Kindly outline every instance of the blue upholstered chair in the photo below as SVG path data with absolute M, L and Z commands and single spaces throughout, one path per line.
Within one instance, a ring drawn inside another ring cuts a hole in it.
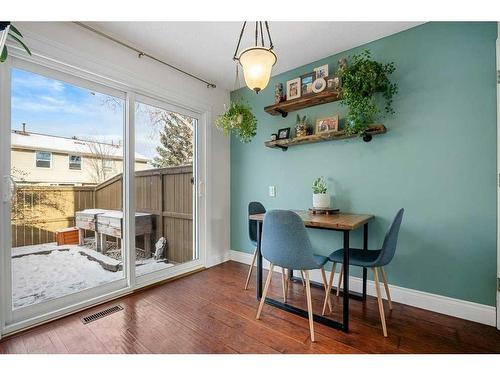
M 255 262 L 256 258 L 257 250 L 257 222 L 254 220 L 248 220 L 249 230 L 249 237 L 255 248 L 253 255 L 252 260 L 250 267 L 248 271 L 247 277 L 244 289 L 247 290 L 249 282 Z M 248 215 L 259 214 L 267 213 L 265 207 L 259 202 L 250 202 L 248 206 Z
M 311 337 L 311 341 L 314 341 L 313 315 L 309 277 L 309 270 L 320 269 L 322 274 L 326 293 L 327 287 L 326 276 L 323 267 L 329 259 L 324 256 L 314 255 L 312 247 L 302 219 L 295 212 L 284 210 L 273 210 L 266 213 L 263 224 L 261 244 L 261 250 L 262 256 L 270 262 L 270 269 L 266 281 L 256 318 L 259 319 L 271 281 L 274 266 L 280 266 L 285 269 L 292 270 L 300 270 L 305 281 L 306 293 Z M 288 283 L 285 283 L 285 296 L 288 289 Z M 328 301 L 330 296 L 326 296 Z
M 404 209 L 402 207 L 397 213 L 384 239 L 382 246 L 379 250 L 367 250 L 352 248 L 349 251 L 349 264 L 361 267 L 371 268 L 374 274 L 374 279 L 377 295 L 379 310 L 384 336 L 387 337 L 387 333 L 384 309 L 380 291 L 378 272 L 380 270 L 385 289 L 389 307 L 392 311 L 392 304 L 386 274 L 383 267 L 391 262 L 394 256 L 396 249 L 400 226 L 403 218 Z M 343 262 L 343 248 L 330 254 L 328 258 L 333 264 L 327 291 L 330 291 L 333 285 L 333 276 L 335 272 L 336 264 Z M 343 270 L 342 266 L 341 274 L 338 285 L 337 292 L 337 296 L 339 291 L 341 284 Z M 326 297 L 323 308 L 323 315 L 326 308 L 327 300 Z

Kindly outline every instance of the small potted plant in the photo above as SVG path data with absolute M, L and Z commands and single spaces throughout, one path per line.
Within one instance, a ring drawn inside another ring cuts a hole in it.
M 308 135 L 308 128 L 309 128 L 307 124 L 307 117 L 305 114 L 302 118 L 298 113 L 297 116 L 297 123 L 295 128 L 296 132 L 296 137 L 298 138 L 303 137 Z
M 326 182 L 323 177 L 319 177 L 314 181 L 312 186 L 313 194 L 313 208 L 329 208 L 330 204 L 330 197 L 327 193 L 327 189 Z

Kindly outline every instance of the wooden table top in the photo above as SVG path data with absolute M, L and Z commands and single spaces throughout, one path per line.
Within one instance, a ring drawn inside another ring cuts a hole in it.
M 340 230 L 355 230 L 374 218 L 374 215 L 367 214 L 339 213 L 329 215 L 319 214 L 313 214 L 308 211 L 292 210 L 300 216 L 306 227 Z M 263 221 L 265 214 L 256 214 L 248 216 L 250 220 Z

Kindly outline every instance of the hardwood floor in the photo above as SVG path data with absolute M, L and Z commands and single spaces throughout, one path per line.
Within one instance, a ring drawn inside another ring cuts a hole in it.
M 389 338 L 382 337 L 376 298 L 371 297 L 364 303 L 355 300 L 351 301 L 351 332 L 345 333 L 315 323 L 316 343 L 310 342 L 308 320 L 265 305 L 259 322 L 255 318 L 258 303 L 255 298 L 255 279 L 251 280 L 248 291 L 243 290 L 248 266 L 234 262 L 228 262 L 202 272 L 165 284 L 157 286 L 100 306 L 44 325 L 0 341 L 0 353 L 500 353 L 500 332 L 495 328 L 395 303 L 391 312 L 386 308 Z M 84 326 L 80 317 L 119 303 L 123 310 Z M 301 283 L 294 283 L 289 292 L 289 303 L 305 306 L 305 294 Z M 275 274 L 269 293 L 275 298 L 282 298 L 281 275 Z M 323 300 L 321 289 L 312 288 L 314 311 L 320 313 Z M 332 295 L 334 306 L 333 315 L 340 319 L 341 309 L 341 299 Z

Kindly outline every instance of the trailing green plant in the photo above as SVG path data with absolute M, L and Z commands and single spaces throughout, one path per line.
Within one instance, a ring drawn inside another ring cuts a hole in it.
M 315 180 L 314 181 L 312 186 L 312 190 L 314 194 L 323 194 L 327 192 L 327 189 L 326 182 L 323 177 L 319 177 Z
M 8 39 L 12 40 L 18 44 L 30 55 L 32 55 L 30 50 L 22 40 L 23 36 L 16 27 L 8 22 L 0 22 L 0 30 L 4 30 L 5 28 L 9 27 L 8 31 L 7 38 Z M 8 48 L 5 43 L 1 52 L 0 57 L 0 63 L 5 62 L 8 56 Z
M 364 50 L 362 53 L 353 55 L 350 59 L 350 64 L 344 69 L 337 72 L 341 78 L 342 83 L 341 92 L 341 104 L 349 108 L 345 130 L 347 134 L 358 134 L 363 135 L 370 124 L 377 120 L 384 113 L 391 114 L 395 113 L 392 106 L 393 97 L 398 91 L 398 86 L 390 81 L 388 76 L 395 71 L 395 64 L 392 62 L 384 64 L 372 60 L 370 50 Z M 381 94 L 385 102 L 384 110 L 381 110 L 377 102 L 377 94 Z
M 249 105 L 239 102 L 231 102 L 225 112 L 216 119 L 216 126 L 223 131 L 226 136 L 232 134 L 236 136 L 244 143 L 249 143 L 256 134 L 257 126 L 257 122 L 256 118 L 253 114 Z

